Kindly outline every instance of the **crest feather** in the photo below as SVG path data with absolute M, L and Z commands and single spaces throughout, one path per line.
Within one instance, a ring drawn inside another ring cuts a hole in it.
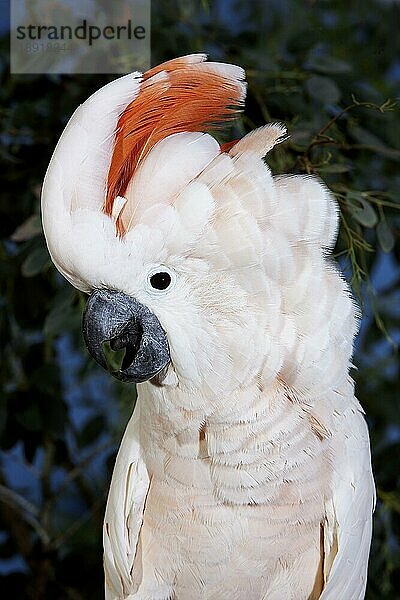
M 136 169 L 156 143 L 170 135 L 183 132 L 202 132 L 218 127 L 224 122 L 236 117 L 244 102 L 246 89 L 244 81 L 244 72 L 241 68 L 231 65 L 205 62 L 205 55 L 199 54 L 168 61 L 144 73 L 139 94 L 126 108 L 118 120 L 113 153 L 108 175 L 106 200 L 104 210 L 106 214 L 112 215 L 115 197 L 123 196 Z M 123 220 L 118 219 L 116 224 L 118 234 L 124 234 Z

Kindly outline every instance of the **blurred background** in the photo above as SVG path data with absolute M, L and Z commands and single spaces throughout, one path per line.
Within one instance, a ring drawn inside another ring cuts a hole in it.
M 273 171 L 318 174 L 333 190 L 341 207 L 341 231 L 335 253 L 362 309 L 363 316 L 355 350 L 357 394 L 366 412 L 371 434 L 374 469 L 378 491 L 367 598 L 385 600 L 400 598 L 400 498 L 399 485 L 400 430 L 397 349 L 400 338 L 399 249 L 395 244 L 399 231 L 400 135 L 398 97 L 400 85 L 399 3 L 381 0 L 303 0 L 236 0 L 152 0 L 152 64 L 191 52 L 206 51 L 212 59 L 237 63 L 247 70 L 249 89 L 245 112 L 232 130 L 221 134 L 222 140 L 243 135 L 246 131 L 270 121 L 286 122 L 292 138 L 268 156 Z M 0 114 L 0 154 L 2 178 L 0 212 L 0 586 L 3 598 L 95 599 L 103 596 L 101 532 L 104 506 L 115 453 L 135 399 L 133 388 L 115 383 L 95 365 L 84 350 L 80 327 L 84 298 L 59 276 L 49 260 L 40 224 L 39 201 L 41 183 L 52 152 L 62 130 L 76 106 L 113 77 L 106 75 L 9 75 L 8 4 L 1 1 Z

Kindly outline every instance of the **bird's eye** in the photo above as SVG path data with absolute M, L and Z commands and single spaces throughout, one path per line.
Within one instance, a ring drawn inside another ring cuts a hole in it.
M 153 274 L 150 278 L 150 283 L 151 287 L 157 290 L 164 290 L 168 288 L 170 286 L 171 282 L 171 277 L 169 273 L 165 272 L 158 272 Z
M 152 269 L 148 271 L 147 280 L 147 289 L 150 293 L 155 292 L 158 294 L 164 292 L 168 293 L 173 287 L 176 281 L 176 275 L 174 271 L 168 267 L 162 264 L 157 264 L 159 265 L 154 265 Z

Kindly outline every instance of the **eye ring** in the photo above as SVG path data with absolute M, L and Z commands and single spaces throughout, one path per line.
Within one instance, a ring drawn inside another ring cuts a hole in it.
M 168 292 L 173 285 L 175 281 L 175 274 L 169 269 L 163 265 L 158 265 L 149 272 L 148 277 L 148 284 L 149 290 L 153 293 L 159 294 Z

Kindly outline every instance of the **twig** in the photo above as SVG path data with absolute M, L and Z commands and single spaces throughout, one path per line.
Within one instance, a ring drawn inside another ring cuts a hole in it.
M 111 439 L 102 443 L 97 446 L 82 460 L 73 467 L 68 473 L 62 482 L 57 491 L 57 495 L 60 495 L 70 483 L 80 475 L 85 467 L 102 452 L 115 445 L 115 440 Z
M 88 510 L 78 519 L 69 527 L 64 531 L 52 539 L 51 548 L 54 550 L 56 550 L 62 546 L 66 541 L 69 538 L 77 532 L 92 516 L 96 512 L 103 507 L 104 502 L 104 498 L 99 498 L 92 506 L 89 510 Z
M 306 150 L 305 149 L 305 154 L 309 154 L 310 150 L 316 145 L 323 143 L 330 143 L 326 140 L 319 140 L 343 115 L 357 107 L 364 107 L 373 109 L 378 110 L 383 113 L 383 112 L 391 110 L 396 106 L 396 103 L 389 99 L 380 105 L 375 104 L 370 102 L 360 102 L 352 95 L 353 102 L 336 115 L 314 136 Z M 343 147 L 343 144 L 339 145 Z M 360 144 L 356 146 L 361 146 Z
M 19 494 L 4 485 L 0 484 L 0 499 L 14 510 L 18 512 L 22 517 L 36 532 L 44 544 L 48 544 L 50 540 L 50 537 L 45 528 L 40 522 L 37 517 L 39 516 L 39 509 L 33 504 Z

